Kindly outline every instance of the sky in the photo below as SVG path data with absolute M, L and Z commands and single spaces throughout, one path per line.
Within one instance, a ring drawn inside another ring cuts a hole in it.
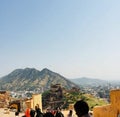
M 58 73 L 67 78 L 76 78 L 85 77 L 103 79 L 112 80 L 110 79 L 116 80 L 120 78 L 120 6 L 120 0 L 58 0 L 1 0 L 0 3 L 0 78 L 10 73 L 15 69 L 34 68 L 38 70 L 42 70 L 43 68 L 47 68 L 53 71 Z

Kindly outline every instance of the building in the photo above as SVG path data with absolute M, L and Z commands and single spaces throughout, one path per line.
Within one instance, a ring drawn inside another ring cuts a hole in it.
M 116 89 L 118 90 L 111 90 L 110 93 L 110 102 L 111 100 L 110 104 L 103 106 L 98 106 L 94 107 L 93 112 L 93 116 L 96 117 L 119 117 L 120 115 L 120 89 Z
M 48 94 L 47 94 L 45 98 L 43 98 L 43 105 L 44 109 L 48 108 L 55 109 L 55 108 L 64 104 L 64 101 L 62 100 L 63 98 L 63 90 L 61 86 L 61 84 L 53 84 L 55 85 L 52 84 L 50 88 L 50 90 Z
M 42 112 L 42 98 L 41 94 L 34 94 L 33 93 L 32 98 L 28 99 L 25 100 L 23 108 L 31 108 L 35 109 L 35 106 L 38 105 L 39 105 L 39 106 Z
M 42 98 L 41 94 L 33 94 L 31 98 L 21 99 L 23 98 L 19 99 L 12 99 L 11 97 L 11 100 L 9 104 L 10 109 L 15 109 L 20 112 L 21 110 L 23 112 L 24 110 L 24 113 L 27 108 L 31 108 L 35 109 L 35 106 L 38 105 L 39 105 L 39 106 L 42 111 Z

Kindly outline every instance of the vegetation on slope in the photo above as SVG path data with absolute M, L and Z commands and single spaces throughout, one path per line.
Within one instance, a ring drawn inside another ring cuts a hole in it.
M 108 104 L 106 103 L 108 102 L 104 100 L 99 98 L 94 97 L 93 95 L 81 93 L 79 92 L 73 92 L 71 93 L 66 93 L 64 98 L 66 101 L 67 103 L 67 107 L 69 104 L 73 104 L 77 101 L 81 99 L 84 100 L 89 104 L 90 110 L 92 110 L 94 106 L 100 106 Z
M 100 98 L 95 97 L 92 95 L 79 92 L 68 92 L 67 94 L 66 92 L 61 100 L 63 100 L 65 102 L 63 106 L 62 104 L 63 109 L 68 109 L 70 104 L 73 104 L 77 101 L 83 99 L 81 100 L 85 100 L 89 105 L 91 111 L 92 110 L 94 106 L 100 106 L 108 104 L 106 103 L 108 102 Z M 45 95 L 48 95 L 46 94 L 50 92 L 48 91 L 46 92 L 45 93 L 44 91 L 43 96 L 45 100 Z

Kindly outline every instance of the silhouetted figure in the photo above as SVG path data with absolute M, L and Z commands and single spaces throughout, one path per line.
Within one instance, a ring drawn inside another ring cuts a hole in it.
M 35 117 L 35 109 L 34 111 L 31 107 L 30 113 L 30 117 Z
M 81 100 L 79 101 L 78 101 L 74 104 L 74 108 L 76 112 L 76 115 L 79 117 L 90 117 L 89 112 L 89 107 L 87 103 L 85 101 Z
M 73 114 L 72 116 L 73 112 L 74 111 L 70 110 L 67 116 L 68 117 L 73 117 Z
M 37 105 L 36 107 L 35 105 L 36 117 L 43 117 L 43 112 L 42 114 L 40 107 L 39 109 L 39 105 Z
M 60 107 L 58 107 L 56 113 L 55 117 L 64 117 L 63 113 L 61 111 Z
M 49 108 L 48 110 L 47 108 L 45 115 L 44 113 L 44 117 L 54 117 L 54 116 Z
M 19 112 L 17 112 L 19 111 L 15 112 L 15 117 L 19 117 Z
M 55 115 L 56 111 L 52 109 L 50 112 L 54 115 Z

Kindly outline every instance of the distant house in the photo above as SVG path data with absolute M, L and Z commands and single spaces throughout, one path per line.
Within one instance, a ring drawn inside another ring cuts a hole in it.
M 16 99 L 18 100 L 15 99 L 11 100 L 10 105 L 9 104 L 10 108 L 14 108 L 18 110 L 16 111 L 20 111 L 18 112 L 23 111 L 24 111 L 28 108 L 32 108 L 35 109 L 35 106 L 38 105 L 39 105 L 39 106 L 42 111 L 42 99 L 41 94 L 33 94 L 31 98 L 21 99 Z

